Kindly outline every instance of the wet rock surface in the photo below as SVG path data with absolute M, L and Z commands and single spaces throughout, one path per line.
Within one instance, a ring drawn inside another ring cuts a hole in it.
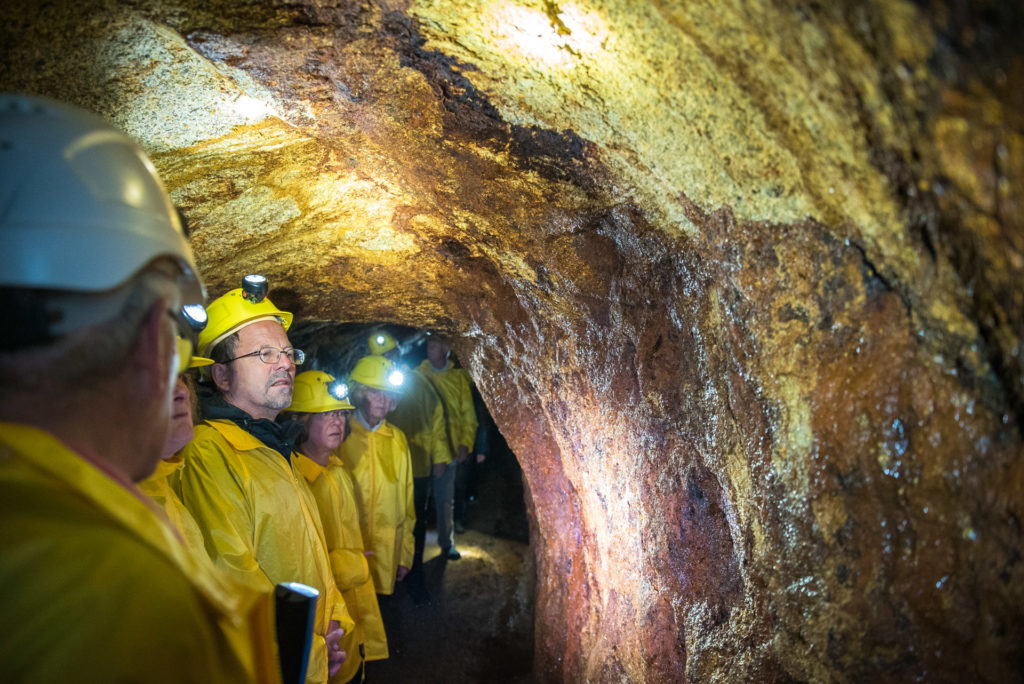
M 150 2 L 9 3 L 0 10 L 0 87 L 59 96 L 104 114 L 144 144 L 189 220 L 199 264 L 214 296 L 234 286 L 240 274 L 259 270 L 272 278 L 274 300 L 304 320 L 383 321 L 447 330 L 525 472 L 537 576 L 534 675 L 538 681 L 1020 681 L 1022 622 L 1021 509 L 1024 505 L 1022 325 L 1024 132 L 1020 8 L 994 3 L 716 3 L 711 7 L 653 2 L 409 2 Z

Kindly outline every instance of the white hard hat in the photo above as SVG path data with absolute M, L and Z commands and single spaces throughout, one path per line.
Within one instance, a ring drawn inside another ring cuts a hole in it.
M 203 303 L 205 293 L 186 236 L 173 206 L 148 157 L 131 139 L 102 119 L 79 108 L 45 98 L 0 93 L 0 286 L 86 292 L 107 291 L 129 280 L 140 269 L 159 257 L 170 257 L 181 267 L 182 304 Z

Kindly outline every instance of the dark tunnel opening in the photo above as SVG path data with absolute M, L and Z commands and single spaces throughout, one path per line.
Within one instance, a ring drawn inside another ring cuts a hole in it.
M 381 606 L 387 625 L 391 658 L 367 665 L 367 681 L 482 682 L 490 681 L 525 682 L 532 680 L 534 633 L 534 604 L 536 577 L 521 467 L 474 384 L 473 399 L 480 427 L 473 453 L 467 461 L 464 513 L 457 506 L 455 543 L 462 557 L 457 563 L 443 559 L 437 536 L 436 506 L 430 501 L 423 559 L 428 601 L 420 601 L 410 583 L 398 589 L 390 606 Z M 368 353 L 370 335 L 385 332 L 400 344 L 393 360 L 406 376 L 427 359 L 424 331 L 404 325 L 388 323 L 340 323 L 332 321 L 297 321 L 289 332 L 290 342 L 307 353 L 301 371 L 321 370 L 343 380 L 348 377 L 357 360 Z M 450 358 L 457 368 L 461 365 L 454 350 Z M 485 459 L 477 463 L 476 453 L 485 453 Z

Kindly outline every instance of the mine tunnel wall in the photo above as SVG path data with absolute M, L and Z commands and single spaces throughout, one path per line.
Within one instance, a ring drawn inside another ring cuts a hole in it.
M 274 282 L 273 301 L 303 319 L 393 322 L 448 331 L 526 475 L 537 569 L 536 674 L 541 681 L 1021 681 L 1021 516 L 1024 469 L 1021 454 L 1024 226 L 1024 112 L 1019 10 L 989 3 L 974 11 L 961 3 L 716 4 L 616 3 L 591 4 L 304 2 L 9 3 L 0 9 L 0 87 L 62 98 L 105 115 L 142 143 L 192 226 L 191 244 L 213 297 L 234 286 L 240 273 L 263 272 Z M 561 48 L 510 39 L 529 22 Z

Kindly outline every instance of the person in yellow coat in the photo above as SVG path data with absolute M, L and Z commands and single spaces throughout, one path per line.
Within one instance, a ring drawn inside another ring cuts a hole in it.
M 414 560 L 407 580 L 407 587 L 415 605 L 422 605 L 430 602 L 430 595 L 426 585 L 423 563 L 426 533 L 426 524 L 431 494 L 440 494 L 443 501 L 446 490 L 443 485 L 436 489 L 433 485 L 433 477 L 443 478 L 447 472 L 453 459 L 446 432 L 446 424 L 440 396 L 429 382 L 417 368 L 404 378 L 404 391 L 396 407 L 388 416 L 389 423 L 399 428 L 406 436 L 411 455 L 416 522 L 414 528 Z M 450 486 L 447 491 L 450 497 Z
M 204 555 L 206 551 L 202 532 L 180 499 L 180 473 L 184 463 L 180 451 L 192 440 L 194 433 L 195 411 L 193 405 L 193 387 L 184 375 L 179 375 L 174 391 L 171 424 L 161 460 L 151 476 L 139 483 L 139 488 L 161 507 L 169 520 L 179 532 L 188 547 Z M 189 368 L 198 368 L 212 364 L 212 360 L 193 355 Z
M 201 305 L 205 294 L 178 218 L 148 159 L 128 137 L 84 110 L 41 98 L 0 95 L 0 231 L 5 245 L 0 251 L 0 306 L 5 326 L 0 351 L 0 680 L 19 683 L 84 682 L 275 682 L 280 674 L 276 663 L 260 657 L 272 652 L 270 615 L 252 624 L 245 619 L 262 596 L 249 592 L 226 592 L 209 559 L 189 552 L 160 510 L 134 484 L 152 473 L 165 446 L 177 370 L 187 365 L 192 346 L 175 341 L 192 333 L 181 315 L 182 305 Z
M 369 558 L 370 571 L 378 594 L 389 595 L 394 592 L 396 582 L 403 581 L 412 564 L 414 551 L 413 528 L 415 524 L 412 475 L 409 449 L 404 434 L 385 420 L 402 385 L 401 375 L 384 356 L 372 355 L 359 359 L 349 377 L 355 411 L 351 425 L 351 432 L 336 452 L 355 483 L 363 542 L 372 554 Z
M 434 465 L 434 482 L 438 541 L 443 556 L 450 560 L 458 560 L 461 556 L 454 545 L 454 499 L 457 469 L 465 470 L 468 457 L 474 445 L 477 426 L 477 420 L 472 398 L 471 381 L 465 369 L 455 368 L 449 358 L 450 350 L 448 340 L 436 333 L 427 337 L 427 356 L 415 371 L 430 384 L 441 398 L 446 430 L 446 447 L 451 455 L 449 463 L 443 466 Z
M 196 426 L 194 439 L 184 448 L 180 487 L 182 500 L 204 533 L 205 547 L 215 563 L 237 581 L 270 589 L 279 582 L 299 582 L 319 591 L 306 681 L 322 684 L 341 666 L 345 656 L 339 645 L 340 637 L 355 626 L 333 580 L 322 524 L 312 492 L 292 458 L 292 436 L 273 420 L 291 402 L 296 364 L 305 360 L 301 351 L 291 347 L 285 331 L 293 318 L 266 298 L 267 282 L 260 276 L 248 276 L 242 289 L 232 290 L 208 306 L 209 323 L 199 336 L 199 350 L 216 362 L 208 368 L 216 389 L 199 401 L 204 422 Z
M 333 452 L 344 439 L 348 414 L 354 407 L 347 399 L 347 387 L 324 371 L 307 371 L 296 376 L 292 403 L 284 416 L 303 425 L 295 464 L 309 482 L 318 505 L 326 536 L 335 581 L 356 623 L 356 629 L 343 636 L 342 645 L 348 656 L 342 668 L 331 680 L 343 683 L 355 678 L 362 662 L 388 658 L 387 640 L 363 544 L 353 481 Z

